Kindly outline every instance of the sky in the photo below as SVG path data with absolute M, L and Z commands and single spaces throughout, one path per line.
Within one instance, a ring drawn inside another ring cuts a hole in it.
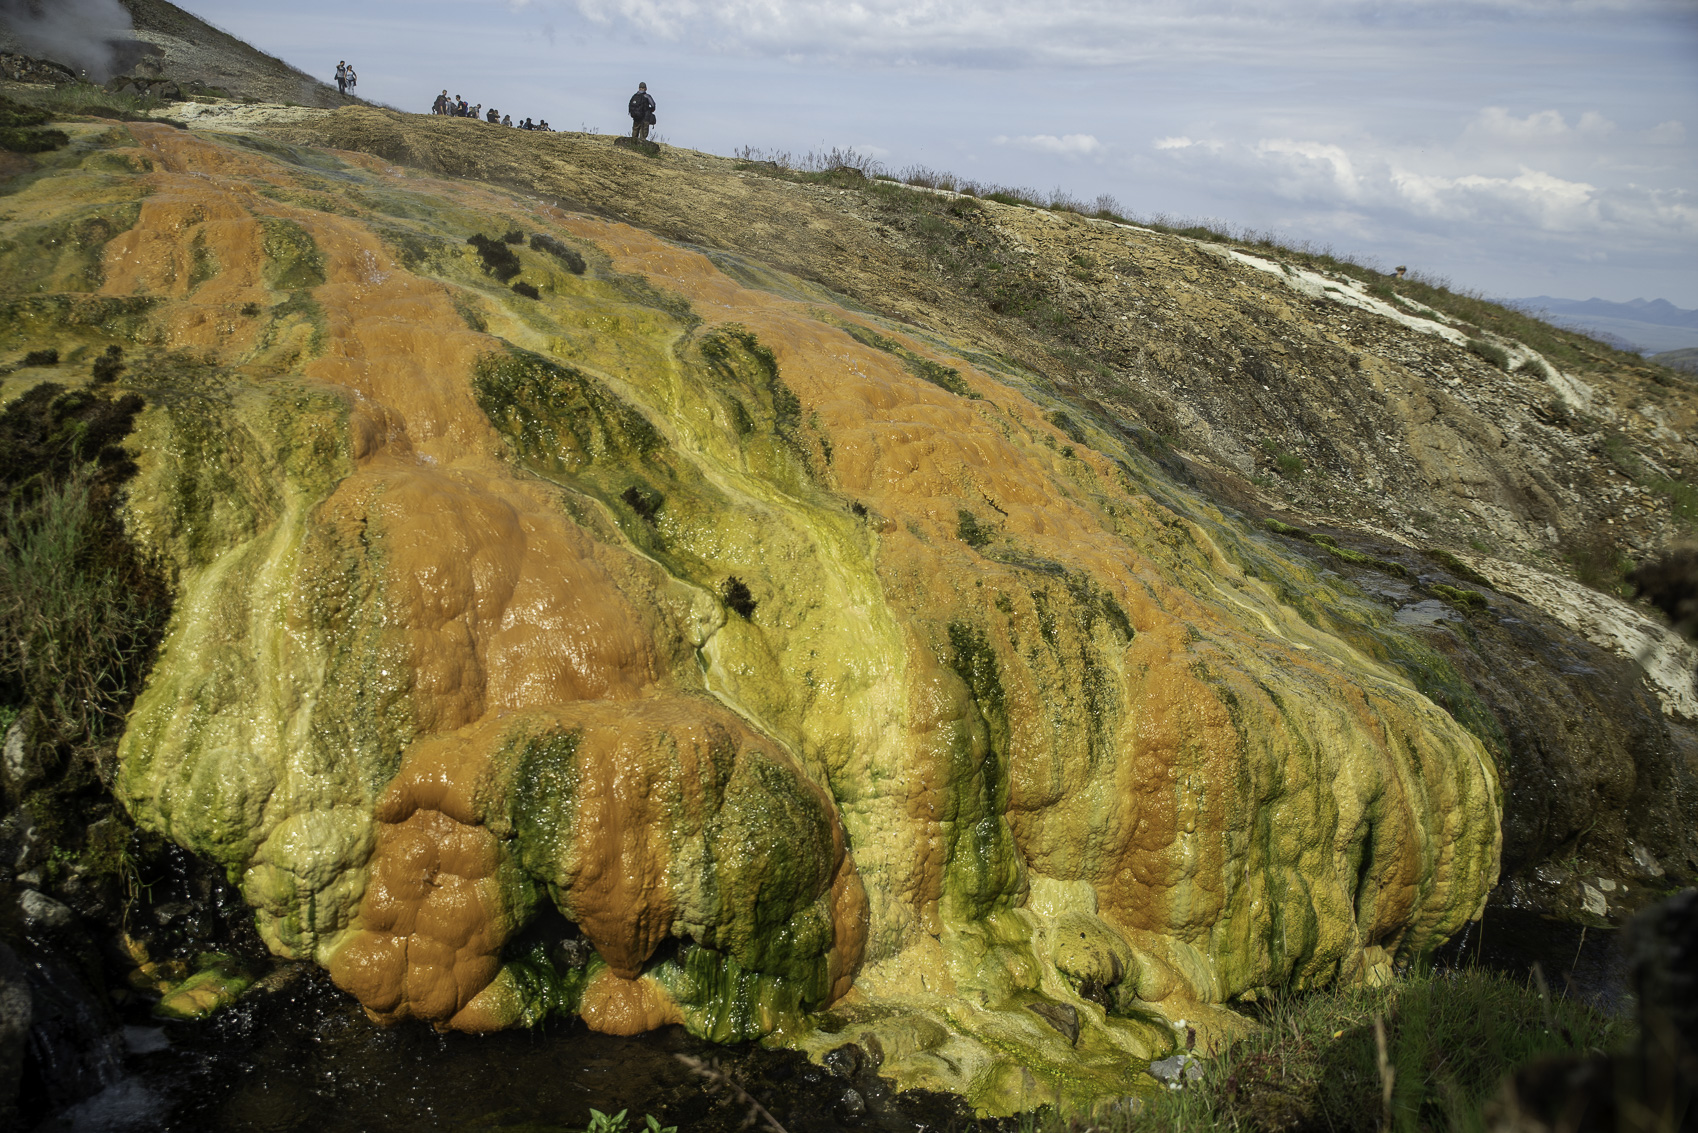
M 1127 216 L 1207 220 L 1419 273 L 1494 297 L 1659 298 L 1698 309 L 1698 0 L 609 0 L 178 0 L 180 6 L 326 80 L 343 57 L 356 65 L 362 97 L 421 112 L 441 89 L 564 129 L 628 130 L 624 102 L 642 79 L 658 102 L 658 134 L 668 143 L 727 155 L 744 146 L 794 154 L 852 146 L 898 173 L 912 165 L 1091 202 L 1107 193 Z

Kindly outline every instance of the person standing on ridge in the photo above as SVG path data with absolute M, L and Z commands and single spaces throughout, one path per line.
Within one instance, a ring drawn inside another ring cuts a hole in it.
M 449 101 L 447 92 L 445 88 L 433 104 L 431 112 L 434 115 L 448 115 Z
M 650 127 L 655 124 L 656 102 L 647 92 L 646 82 L 640 82 L 637 92 L 631 96 L 628 106 L 628 110 L 633 122 L 631 138 L 638 141 L 647 141 Z
M 335 74 L 339 94 L 347 95 L 347 78 L 348 70 L 346 61 L 340 61 L 336 67 Z

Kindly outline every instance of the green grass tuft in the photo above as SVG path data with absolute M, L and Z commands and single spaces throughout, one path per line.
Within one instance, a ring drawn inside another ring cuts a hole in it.
M 1509 352 L 1503 347 L 1485 340 L 1471 337 L 1468 341 L 1468 347 L 1471 353 L 1486 360 L 1498 368 L 1507 372 L 1510 368 L 1511 360 Z
M 1627 1028 L 1582 1004 L 1543 992 L 1539 987 L 1485 970 L 1405 975 L 1384 989 L 1338 989 L 1279 998 L 1259 1012 L 1260 1030 L 1220 1052 L 1202 1052 L 1202 1080 L 1152 1098 L 1136 1114 L 1120 1110 L 1093 1123 L 1098 1129 L 1120 1133 L 1216 1130 L 1270 1131 L 1300 1129 L 1410 1133 L 1422 1130 L 1484 1131 L 1483 1109 L 1505 1075 L 1544 1056 L 1611 1052 L 1628 1041 Z M 1376 1018 L 1382 1022 L 1392 1087 L 1387 1118 L 1375 1027 Z M 1051 1115 L 1033 1126 L 1055 1133 L 1064 1123 Z
M 1262 449 L 1274 466 L 1279 475 L 1286 480 L 1294 481 L 1302 478 L 1306 468 L 1301 457 L 1286 450 L 1272 439 L 1267 439 L 1262 442 Z
M 115 512 L 118 487 L 135 469 L 119 445 L 143 403 L 132 395 L 116 401 L 43 383 L 9 405 L 0 422 L 0 546 L 0 703 L 19 709 L 33 709 L 49 743 L 77 748 L 104 741 L 122 728 L 123 714 L 138 690 L 171 608 L 169 591 L 155 567 L 143 559 L 129 541 Z

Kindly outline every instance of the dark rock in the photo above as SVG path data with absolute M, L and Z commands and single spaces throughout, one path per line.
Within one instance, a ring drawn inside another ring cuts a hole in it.
M 1028 1009 L 1043 1019 L 1068 1040 L 1070 1044 L 1076 1044 L 1080 1030 L 1077 1008 L 1069 1004 L 1058 1004 L 1045 1001 L 1027 1004 Z
M 16 1129 L 18 1118 L 17 1106 L 29 1033 L 34 1020 L 33 999 L 25 969 L 12 949 L 0 941 L 0 1126 Z
M 1616 1061 L 1604 1056 L 1581 1058 L 1570 1056 L 1541 1059 L 1505 1079 L 1498 1096 L 1487 1103 L 1484 1112 L 1487 1128 L 1492 1133 L 1554 1133 L 1558 1129 L 1574 1133 L 1605 1133 L 1616 1130 Z
M 1698 889 L 1688 889 L 1638 914 L 1628 930 L 1635 988 L 1640 1009 L 1641 1055 L 1648 1065 L 1670 1068 L 1690 1082 L 1698 1083 Z
M 53 901 L 71 927 L 56 932 L 52 941 L 34 939 L 34 934 L 8 942 L 24 975 L 31 1001 L 29 1034 L 20 1072 L 21 1085 L 16 1102 L 23 1127 L 32 1127 L 49 1113 L 99 1092 L 118 1077 L 122 1048 L 117 1021 L 109 1005 L 98 969 L 90 971 L 86 956 L 93 948 L 68 909 Z M 14 986 L 1 977 L 0 984 Z
M 15 82 L 58 85 L 77 82 L 77 77 L 74 71 L 63 65 L 49 60 L 39 59 L 19 54 L 0 54 L 0 78 Z
M 77 925 L 77 916 L 68 906 L 34 889 L 25 889 L 18 899 L 18 905 L 25 930 L 33 934 L 50 935 L 68 931 Z
M 822 1060 L 826 1068 L 839 1077 L 852 1080 L 859 1075 L 864 1061 L 864 1056 L 860 1047 L 850 1042 L 827 1053 Z
M 866 1103 L 861 1094 L 853 1088 L 846 1088 L 833 1104 L 833 1114 L 841 1124 L 855 1124 L 866 1115 Z
M 154 907 L 153 914 L 156 923 L 163 927 L 168 926 L 191 915 L 194 911 L 194 906 L 189 901 L 182 900 L 162 903 Z
M 1191 1054 L 1180 1053 L 1151 1063 L 1148 1070 L 1151 1075 L 1166 1083 L 1182 1083 L 1186 1081 L 1196 1082 L 1204 1076 L 1201 1061 Z
M 0 790 L 5 798 L 20 800 L 28 792 L 51 776 L 57 765 L 56 755 L 51 746 L 38 742 L 33 724 L 34 712 L 24 711 L 5 732 L 3 748 L 0 752 Z
M 1490 1133 L 1552 1133 L 1556 1131 L 1689 1130 L 1698 1105 L 1698 889 L 1688 889 L 1639 913 L 1627 930 L 1639 1013 L 1639 1049 L 1625 1055 L 1571 1055 L 1543 1058 L 1507 1076 L 1485 1112 Z M 1617 1111 L 1619 1101 L 1632 1099 L 1631 1115 Z
M 17 808 L 0 819 L 0 868 L 16 876 L 27 872 L 44 861 L 50 848 L 33 816 L 26 810 Z

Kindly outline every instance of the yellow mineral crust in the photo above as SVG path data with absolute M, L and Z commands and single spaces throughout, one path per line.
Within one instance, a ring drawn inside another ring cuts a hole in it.
M 101 294 L 150 296 L 150 349 L 216 371 L 215 398 L 161 397 L 144 421 L 132 525 L 179 567 L 176 620 L 123 742 L 121 788 L 139 818 L 237 872 L 274 950 L 316 958 L 376 1016 L 484 1031 L 569 1009 L 618 1034 L 678 1021 L 715 1039 L 771 1035 L 814 1051 L 872 1036 L 898 1083 L 959 1090 L 988 1110 L 1122 1093 L 1173 1043 L 1172 1019 L 1228 1028 L 1217 1003 L 1277 986 L 1364 977 L 1427 949 L 1475 915 L 1496 875 L 1500 801 L 1482 744 L 1391 667 L 1369 659 L 1286 600 L 1296 590 L 1325 610 L 1340 588 L 1097 434 L 1088 446 L 1062 426 L 1038 379 L 796 286 L 780 294 L 742 285 L 710 258 L 634 228 L 343 154 L 300 166 L 180 131 L 135 124 L 131 152 L 152 162 L 136 223 L 106 246 Z M 577 276 L 541 251 L 514 246 L 542 299 L 522 299 L 481 272 L 464 238 L 513 228 L 568 240 L 591 264 Z M 587 967 L 539 936 L 550 905 L 594 951 Z M 16 215 L 52 215 L 56 203 L 23 194 Z M 944 370 L 974 397 L 926 380 Z

